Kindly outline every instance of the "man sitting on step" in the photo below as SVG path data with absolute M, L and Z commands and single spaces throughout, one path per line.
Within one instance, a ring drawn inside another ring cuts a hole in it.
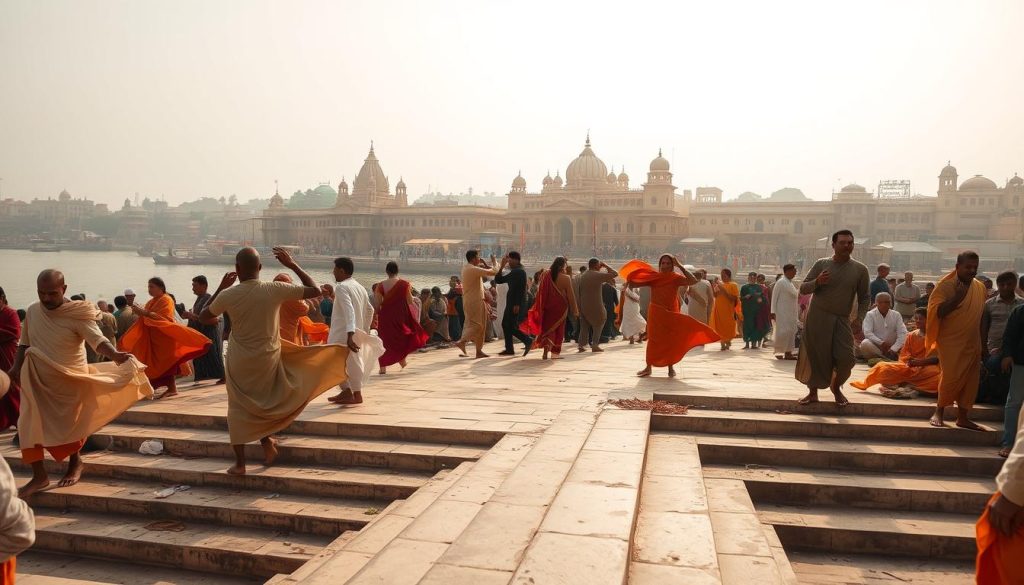
M 880 358 L 892 360 L 896 359 L 904 344 L 907 336 L 907 329 L 901 315 L 897 312 L 892 310 L 892 298 L 889 293 L 881 292 L 875 298 L 876 307 L 868 312 L 865 317 L 862 326 L 864 337 L 858 348 L 857 356 L 867 360 L 872 360 Z
M 853 387 L 864 390 L 876 384 L 880 384 L 887 387 L 907 386 L 922 392 L 934 395 L 938 393 L 938 383 L 941 372 L 937 355 L 927 349 L 925 340 L 927 321 L 927 308 L 920 307 L 915 310 L 914 318 L 917 329 L 906 337 L 898 362 L 881 362 L 872 367 L 864 381 L 850 382 Z

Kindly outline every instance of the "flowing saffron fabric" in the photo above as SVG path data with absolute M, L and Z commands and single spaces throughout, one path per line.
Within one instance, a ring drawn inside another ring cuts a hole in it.
M 1001 495 L 998 491 L 990 499 L 976 525 L 976 540 L 978 552 L 976 559 L 976 584 L 981 585 L 1018 585 L 1024 582 L 1024 548 L 1024 528 L 1011 537 L 1007 537 L 997 532 L 989 523 L 989 506 Z
M 326 343 L 330 332 L 330 327 L 325 323 L 317 323 L 307 316 L 301 316 L 298 321 L 299 336 L 304 339 L 303 345 L 313 345 Z
M 429 337 L 413 314 L 408 302 L 410 283 L 400 279 L 384 294 L 378 314 L 378 334 L 383 343 L 385 351 L 378 361 L 382 368 L 402 361 L 411 353 L 424 346 Z
M 675 272 L 659 272 L 642 260 L 632 260 L 619 270 L 619 276 L 634 284 L 651 287 L 651 300 L 648 310 L 648 322 L 647 326 L 648 340 L 646 351 L 648 364 L 657 367 L 671 366 L 679 362 L 692 348 L 719 341 L 720 337 L 713 329 L 693 318 L 680 313 L 678 288 L 686 282 L 685 277 Z
M 139 318 L 135 323 L 121 338 L 119 344 L 122 350 L 133 354 L 136 358 L 147 366 L 145 372 L 154 387 L 165 385 L 179 373 L 183 365 L 190 360 L 203 355 L 211 348 L 212 342 L 202 333 L 179 324 L 174 319 L 174 303 L 169 295 L 164 294 L 147 302 L 145 309 L 167 319 Z
M 718 334 L 722 340 L 730 341 L 737 336 L 737 320 L 739 316 L 739 301 L 740 289 L 734 281 L 720 283 L 720 287 L 734 297 L 737 301 L 730 301 L 723 293 L 715 296 L 710 325 Z
M 21 324 L 16 311 L 6 304 L 0 311 L 0 353 L 0 371 L 7 372 L 13 365 L 19 340 L 21 336 Z M 12 383 L 7 393 L 0 400 L 0 431 L 17 424 L 20 410 L 20 385 Z
M 937 351 L 940 362 L 941 373 L 938 385 L 937 405 L 944 407 L 955 403 L 962 408 L 973 407 L 979 385 L 981 364 L 979 357 L 981 350 L 979 328 L 986 298 L 984 285 L 975 278 L 968 285 L 968 291 L 958 307 L 944 317 L 939 317 L 939 306 L 956 295 L 957 277 L 955 269 L 939 281 L 929 299 L 926 334 L 926 344 L 929 351 Z
M 556 355 L 560 353 L 565 334 L 565 325 L 568 314 L 569 302 L 563 291 L 559 289 L 551 277 L 550 270 L 545 270 L 541 277 L 536 298 L 528 313 L 527 317 L 520 326 L 521 331 L 535 338 L 533 347 L 545 349 Z

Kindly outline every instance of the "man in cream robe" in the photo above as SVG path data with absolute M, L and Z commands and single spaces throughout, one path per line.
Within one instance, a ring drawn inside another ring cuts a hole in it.
M 694 284 L 687 287 L 688 305 L 688 314 L 705 325 L 709 324 L 713 305 L 714 294 L 711 285 L 706 279 L 706 270 L 699 270 L 693 274 L 699 280 Z
M 794 265 L 788 264 L 783 267 L 784 273 L 773 285 L 771 299 L 771 315 L 775 323 L 775 337 L 773 344 L 776 357 L 780 359 L 794 360 L 795 339 L 799 320 L 798 291 L 792 280 L 796 274 L 796 269 Z
M 97 322 L 100 317 L 98 310 L 86 301 L 69 301 L 64 296 L 67 287 L 62 273 L 55 270 L 44 270 L 37 279 L 39 302 L 28 308 L 15 362 L 9 374 L 14 381 L 21 381 L 22 399 L 18 428 L 23 461 L 33 467 L 33 477 L 20 491 L 21 497 L 26 498 L 50 484 L 44 465 L 44 449 L 57 461 L 69 458 L 68 470 L 59 483 L 59 487 L 74 485 L 80 478 L 83 466 L 79 453 L 87 437 L 110 422 L 141 398 L 151 398 L 154 392 L 144 373 L 145 366 L 133 358 L 132 354 L 117 351 L 102 334 Z M 111 362 L 87 364 L 85 342 Z
M 333 297 L 332 321 L 327 343 L 349 346 L 350 350 L 347 359 L 347 379 L 341 386 L 341 391 L 338 395 L 330 397 L 329 401 L 338 404 L 358 404 L 363 402 L 361 391 L 378 359 L 385 351 L 382 340 L 371 332 L 374 310 L 366 289 L 352 277 L 355 265 L 350 258 L 343 257 L 335 259 L 334 276 L 337 284 L 332 288 L 324 286 L 324 294 Z
M 490 357 L 482 351 L 489 317 L 488 306 L 485 299 L 483 279 L 495 275 L 496 271 L 493 265 L 497 262 L 493 255 L 491 259 L 492 266 L 489 266 L 480 258 L 478 250 L 469 250 L 466 254 L 467 262 L 462 269 L 463 299 L 465 318 L 461 339 L 455 344 L 464 355 L 466 355 L 466 345 L 471 342 L 475 344 L 476 350 L 475 358 Z
M 227 473 L 240 475 L 245 473 L 245 444 L 257 440 L 263 445 L 266 465 L 271 465 L 277 456 L 276 444 L 271 435 L 284 429 L 298 416 L 309 402 L 327 390 L 345 381 L 345 368 L 349 348 L 332 344 L 302 347 L 280 339 L 279 326 L 280 307 L 285 301 L 316 298 L 322 291 L 283 248 L 274 248 L 275 257 L 298 276 L 303 285 L 280 282 L 263 282 L 258 279 L 262 266 L 258 252 L 252 248 L 243 248 L 236 256 L 236 272 L 225 275 L 213 299 L 200 315 L 201 323 L 215 324 L 219 315 L 225 313 L 231 318 L 232 328 L 226 359 L 228 410 L 227 414 L 229 435 L 237 462 Z M 239 285 L 232 287 L 237 278 Z

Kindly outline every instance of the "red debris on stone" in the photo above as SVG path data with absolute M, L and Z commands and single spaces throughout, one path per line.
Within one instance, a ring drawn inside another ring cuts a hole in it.
M 643 400 L 636 398 L 630 398 L 628 399 L 617 399 L 609 400 L 608 403 L 621 409 L 640 410 L 650 410 L 657 414 L 662 414 L 685 415 L 688 411 L 689 406 L 661 400 Z

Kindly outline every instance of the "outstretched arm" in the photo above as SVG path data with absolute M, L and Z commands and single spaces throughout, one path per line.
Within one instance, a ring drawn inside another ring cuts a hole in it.
M 205 325 L 213 325 L 217 324 L 220 317 L 211 310 L 220 293 L 234 284 L 237 279 L 237 273 L 233 272 L 229 272 L 224 275 L 220 284 L 210 300 L 203 309 L 198 317 L 199 322 Z

